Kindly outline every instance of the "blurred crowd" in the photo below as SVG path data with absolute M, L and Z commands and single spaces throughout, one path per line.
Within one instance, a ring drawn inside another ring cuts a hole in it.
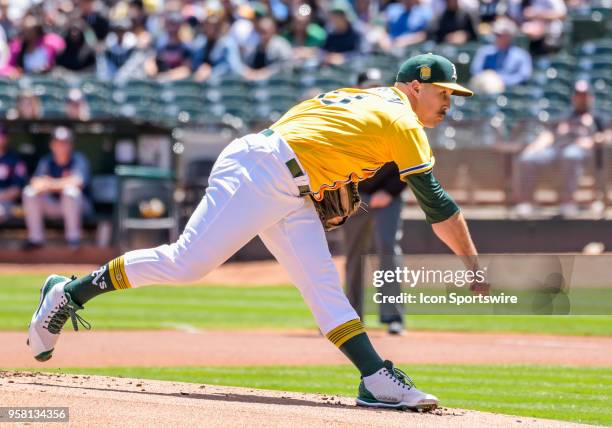
M 531 56 L 555 52 L 561 45 L 564 20 L 571 9 L 583 7 L 590 2 L 583 0 L 280 0 L 249 1 L 245 0 L 106 0 L 0 0 L 0 75 L 11 77 L 57 70 L 73 72 L 95 72 L 101 79 L 155 77 L 162 80 L 182 79 L 190 76 L 201 82 L 216 74 L 234 73 L 250 80 L 264 79 L 290 63 L 328 64 L 339 65 L 358 55 L 376 52 L 401 55 L 407 47 L 425 41 L 460 45 L 490 36 L 495 43 L 482 47 L 472 65 L 472 75 L 487 71 L 498 72 L 505 84 L 516 84 L 530 76 Z M 519 35 L 527 40 L 527 51 L 513 45 L 513 39 Z
M 162 82 L 189 78 L 199 82 L 221 76 L 235 75 L 250 81 L 264 80 L 287 67 L 319 68 L 326 65 L 348 65 L 359 56 L 378 53 L 400 58 L 424 42 L 461 46 L 472 43 L 476 50 L 470 63 L 471 85 L 479 93 L 501 93 L 510 86 L 519 89 L 533 77 L 537 57 L 558 51 L 563 45 L 565 21 L 571 12 L 591 7 L 591 0 L 326 0 L 107 0 L 0 0 L 0 79 L 17 79 L 23 76 L 47 74 L 53 79 L 77 73 L 115 82 L 152 78 Z M 19 200 L 26 208 L 27 248 L 37 248 L 45 243 L 43 218 L 64 218 L 66 240 L 71 246 L 79 247 L 81 215 L 92 210 L 87 191 L 90 171 L 87 159 L 73 150 L 72 131 L 59 127 L 51 137 L 50 152 L 30 175 L 18 154 L 9 150 L 9 132 L 0 126 L 0 223 L 9 218 Z M 605 127 L 594 104 L 598 81 L 572 80 L 571 99 L 562 101 L 563 117 L 533 138 L 515 159 L 521 181 L 515 187 L 518 216 L 531 217 L 536 210 L 534 194 L 539 175 L 548 165 L 559 164 L 558 182 L 562 216 L 573 217 L 579 211 L 574 195 L 585 165 L 593 160 L 596 147 L 602 144 Z M 89 120 L 91 107 L 80 88 L 72 87 L 62 97 L 60 117 L 75 120 Z M 16 98 L 16 113 L 7 112 L 7 119 L 32 119 L 41 117 L 42 101 L 30 87 L 20 86 Z M 345 85 L 384 85 L 389 71 L 383 69 L 368 69 L 367 79 L 354 83 L 347 74 Z M 203 104 L 196 93 L 198 108 Z

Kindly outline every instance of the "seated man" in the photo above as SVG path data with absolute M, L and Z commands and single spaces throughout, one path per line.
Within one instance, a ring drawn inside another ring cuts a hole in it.
M 521 48 L 513 45 L 513 39 L 517 31 L 516 25 L 508 19 L 503 18 L 499 18 L 493 26 L 493 32 L 495 35 L 495 43 L 491 45 L 485 45 L 478 49 L 471 65 L 471 72 L 475 79 L 480 79 L 488 73 L 493 73 L 502 81 L 504 86 L 507 87 L 519 84 L 529 79 L 532 73 L 532 61 L 528 52 Z
M 329 20 L 327 37 L 321 48 L 323 55 L 323 63 L 326 65 L 339 65 L 344 64 L 347 59 L 360 53 L 362 40 L 361 34 L 355 28 L 353 24 L 354 12 L 350 4 L 340 1 L 332 3 L 329 12 Z
M 25 184 L 27 176 L 26 166 L 19 156 L 9 150 L 9 140 L 5 129 L 0 126 L 0 224 L 11 217 L 12 208 L 16 201 L 20 198 L 22 189 Z
M 437 43 L 446 43 L 458 45 L 477 40 L 476 25 L 473 21 L 473 17 L 465 10 L 460 5 L 458 0 L 446 0 L 446 8 L 432 24 L 430 30 L 431 38 Z
M 383 50 L 388 51 L 394 48 L 401 48 L 425 41 L 427 36 L 427 28 L 433 15 L 430 5 L 421 5 L 421 0 L 403 0 L 403 1 L 389 4 L 385 11 L 387 36 L 381 39 L 380 45 Z
M 206 17 L 201 26 L 200 34 L 196 36 L 192 44 L 192 67 L 194 81 L 202 82 L 213 76 L 235 73 L 242 65 L 238 46 L 232 38 L 227 35 L 226 25 L 223 15 L 212 13 Z
M 277 34 L 276 22 L 271 17 L 263 17 L 258 20 L 255 28 L 260 41 L 253 48 L 246 51 L 244 61 L 246 66 L 242 72 L 243 77 L 249 80 L 263 80 L 268 78 L 283 68 L 291 58 L 292 54 L 291 46 L 287 40 Z
M 542 167 L 559 162 L 560 169 L 559 178 L 561 206 L 560 212 L 563 217 L 570 217 L 578 213 L 578 209 L 574 199 L 574 194 L 585 163 L 592 155 L 594 144 L 603 129 L 602 124 L 590 111 L 593 100 L 589 85 L 586 81 L 578 81 L 575 85 L 575 92 L 572 99 L 573 111 L 568 118 L 558 123 L 554 130 L 544 130 L 521 154 L 519 160 L 520 193 L 519 202 L 516 208 L 517 214 L 522 217 L 529 217 L 533 212 L 533 196 L 539 172 Z
M 527 1 L 520 1 L 510 5 L 509 12 L 510 16 L 521 23 L 521 30 L 530 40 L 529 48 L 531 55 L 541 55 L 553 53 L 559 51 L 562 45 L 563 23 L 567 15 L 567 6 L 563 0 L 531 0 Z
M 180 80 L 189 77 L 191 73 L 191 52 L 187 44 L 182 41 L 180 31 L 183 21 L 181 15 L 177 13 L 172 13 L 166 17 L 165 24 L 166 34 L 162 34 L 156 43 L 155 49 L 156 53 L 145 62 L 145 71 L 147 75 L 165 81 Z
M 44 242 L 44 217 L 64 219 L 65 237 L 70 247 L 76 248 L 80 245 L 81 231 L 81 218 L 84 213 L 91 210 L 90 204 L 84 194 L 90 179 L 90 168 L 88 160 L 80 153 L 74 151 L 72 133 L 68 128 L 58 127 L 54 131 L 50 145 L 51 153 L 40 160 L 30 184 L 25 189 L 23 193 L 23 201 L 28 232 L 28 240 L 25 245 L 25 249 L 33 249 L 42 246 Z

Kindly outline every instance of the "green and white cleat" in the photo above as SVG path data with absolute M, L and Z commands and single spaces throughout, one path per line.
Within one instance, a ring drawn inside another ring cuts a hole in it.
M 61 331 L 68 318 L 70 317 L 75 331 L 78 331 L 77 321 L 87 329 L 91 328 L 89 324 L 75 312 L 84 308 L 74 302 L 68 293 L 64 291 L 64 286 L 72 280 L 64 276 L 54 275 L 50 275 L 45 281 L 41 289 L 39 305 L 30 322 L 27 343 L 35 359 L 42 362 L 49 360 L 59 337 Z
M 426 412 L 433 410 L 438 407 L 438 400 L 435 396 L 423 392 L 417 389 L 411 379 L 402 371 L 394 367 L 392 362 L 385 360 L 384 367 L 377 372 L 369 376 L 363 378 L 359 386 L 359 395 L 356 400 L 358 406 L 395 409 L 404 410 L 408 409 L 413 411 Z

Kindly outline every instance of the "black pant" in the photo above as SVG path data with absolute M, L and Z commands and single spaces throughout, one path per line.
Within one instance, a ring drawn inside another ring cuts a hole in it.
M 363 318 L 365 285 L 372 286 L 371 280 L 364 282 L 362 257 L 368 254 L 372 236 L 374 235 L 376 248 L 379 259 L 379 269 L 388 270 L 393 270 L 401 264 L 401 250 L 399 244 L 401 237 L 401 221 L 400 217 L 402 206 L 401 197 L 396 197 L 387 207 L 379 209 L 369 209 L 367 213 L 362 210 L 350 218 L 343 227 L 346 258 L 346 293 L 351 304 L 361 318 Z M 387 323 L 396 321 L 403 322 L 403 304 L 380 303 L 380 322 Z M 401 294 L 401 287 L 396 283 L 388 283 L 377 289 L 385 296 L 395 296 Z M 363 202 L 367 204 L 371 195 L 360 194 Z

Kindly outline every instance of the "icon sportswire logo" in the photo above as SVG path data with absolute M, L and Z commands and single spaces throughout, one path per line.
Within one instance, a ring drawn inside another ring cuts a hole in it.
M 107 285 L 105 280 L 103 276 L 107 269 L 106 264 L 99 269 L 91 273 L 94 277 L 93 281 L 92 279 L 92 284 L 99 287 L 99 288 L 103 290 L 107 288 Z

